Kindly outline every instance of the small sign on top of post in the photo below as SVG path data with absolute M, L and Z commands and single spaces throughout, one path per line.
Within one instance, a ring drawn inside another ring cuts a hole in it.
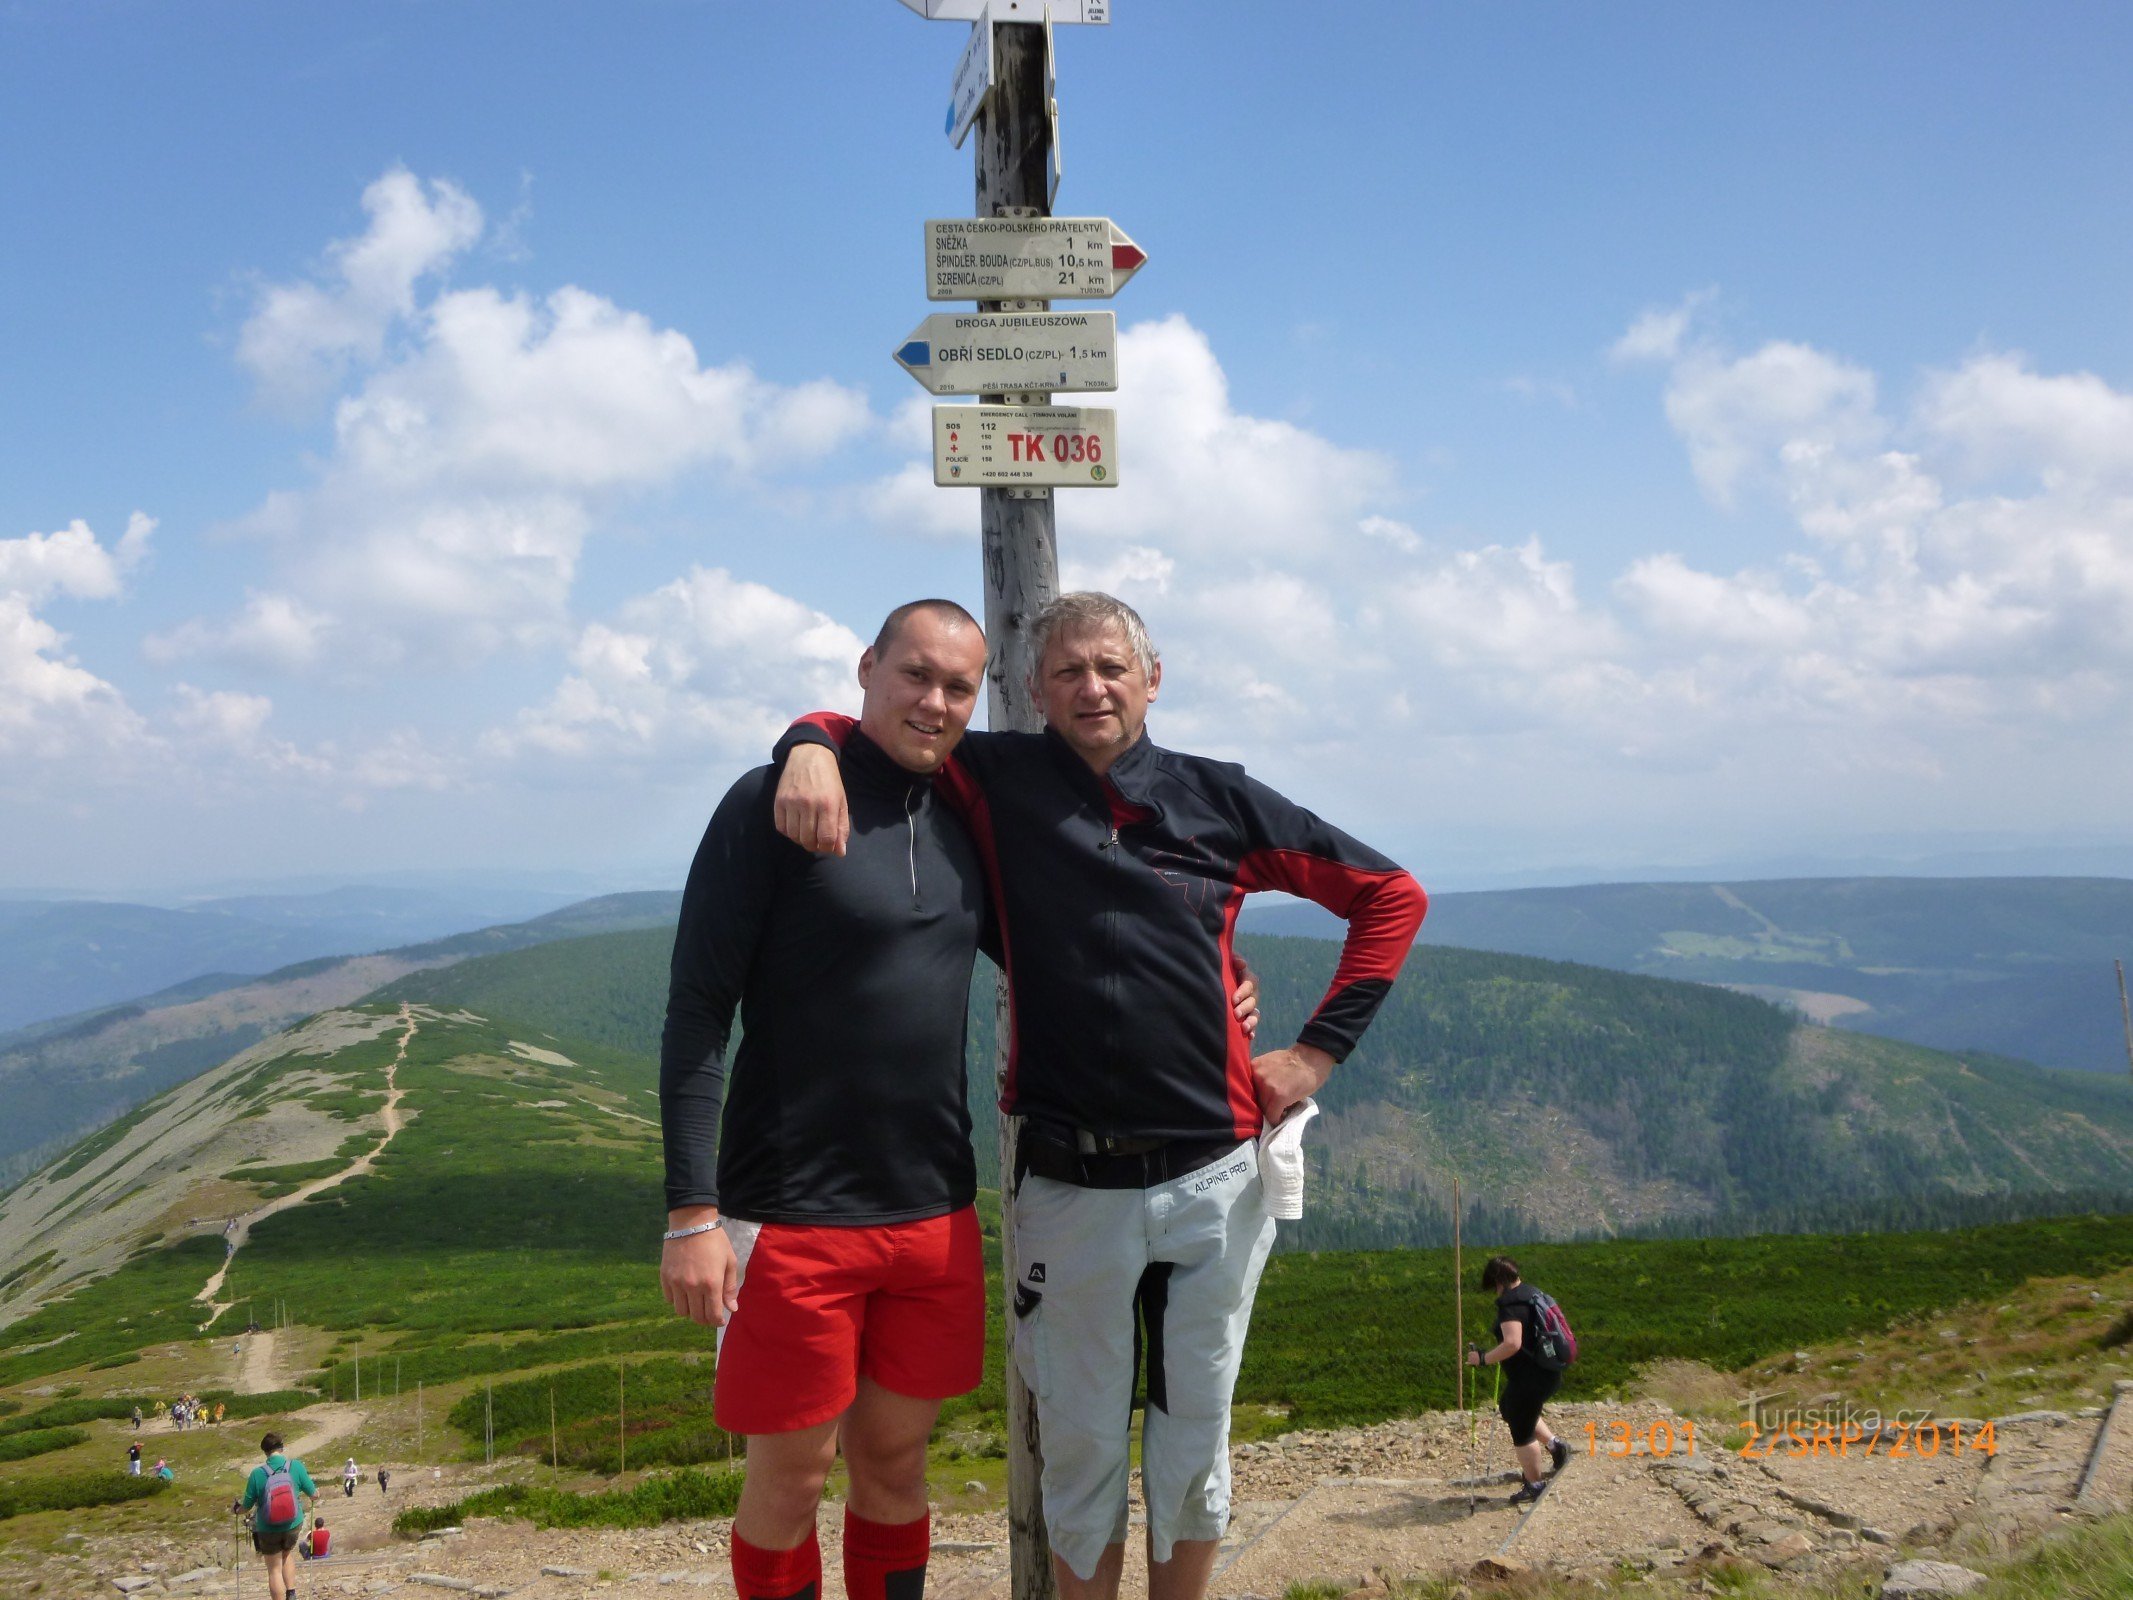
M 1111 297 L 1147 260 L 1146 254 L 1108 218 L 996 217 L 929 220 L 925 223 L 928 295 L 932 300 L 1086 299 Z
M 979 14 L 952 79 L 946 133 L 953 147 L 961 148 L 977 116 L 985 104 L 996 77 L 993 23 L 989 7 Z
M 1048 9 L 1054 22 L 1065 24 L 1108 24 L 1110 20 L 1110 0 L 901 0 L 905 6 L 929 20 L 975 21 L 989 3 L 994 4 L 995 22 L 1042 22 Z

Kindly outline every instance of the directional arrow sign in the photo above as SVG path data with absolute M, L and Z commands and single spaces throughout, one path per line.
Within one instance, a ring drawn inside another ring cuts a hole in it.
M 1060 24 L 1107 24 L 1110 20 L 1110 0 L 992 0 L 995 22 L 1042 23 L 1049 8 L 1053 22 Z M 931 20 L 977 20 L 988 0 L 901 0 L 906 7 Z
M 1111 297 L 1147 260 L 1145 253 L 1108 218 L 1044 218 L 932 219 L 925 222 L 928 296 L 932 300 L 1086 299 Z
M 933 313 L 916 328 L 893 356 L 923 387 L 936 394 L 952 394 L 1109 391 L 1117 388 L 1115 312 Z
M 953 147 L 960 149 L 975 119 L 983 107 L 996 79 L 996 64 L 993 29 L 989 12 L 981 12 L 952 79 L 946 133 Z
M 1007 406 L 938 406 L 934 408 L 934 482 L 939 486 L 1048 487 L 1112 487 L 1117 483 L 1115 410 L 1088 407 L 1034 408 Z

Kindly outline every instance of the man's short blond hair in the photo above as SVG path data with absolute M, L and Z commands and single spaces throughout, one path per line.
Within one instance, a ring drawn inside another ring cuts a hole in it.
M 1060 595 L 1042 608 L 1031 625 L 1032 662 L 1040 665 L 1053 639 L 1061 634 L 1103 630 L 1115 627 L 1121 632 L 1145 675 L 1152 676 L 1160 659 L 1143 620 L 1131 606 L 1113 596 L 1097 591 L 1078 591 Z

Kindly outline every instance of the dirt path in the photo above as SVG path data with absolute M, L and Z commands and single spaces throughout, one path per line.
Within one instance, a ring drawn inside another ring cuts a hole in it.
M 233 1386 L 239 1394 L 266 1394 L 282 1387 L 275 1330 L 268 1329 L 249 1336 Z
M 1275 1595 L 1304 1580 L 1360 1587 L 1374 1575 L 1458 1575 L 1495 1553 L 1556 1573 L 1610 1581 L 1624 1571 L 1662 1572 L 1724 1557 L 1775 1571 L 1779 1581 L 1820 1582 L 1842 1566 L 1877 1573 L 1901 1552 L 1975 1561 L 2054 1524 L 2087 1478 L 2116 1511 L 2133 1492 L 2091 1462 L 2102 1426 L 2100 1411 L 2026 1413 L 1997 1419 L 1997 1451 L 1815 1451 L 1756 1458 L 1705 1437 L 1691 1454 L 1679 1426 L 1674 1449 L 1657 1425 L 1683 1422 L 1663 1406 L 1644 1403 L 1550 1407 L 1560 1435 L 1582 1447 L 1536 1509 L 1523 1518 L 1505 1503 L 1507 1446 L 1493 1417 L 1470 1446 L 1469 1423 L 1443 1412 L 1362 1428 L 1295 1433 L 1233 1451 L 1237 1514 L 1209 1589 L 1216 1600 Z M 378 1490 L 371 1460 L 353 1499 L 340 1494 L 339 1469 L 365 1408 L 327 1402 L 294 1418 L 290 1453 L 308 1461 L 339 1548 L 332 1563 L 304 1568 L 304 1600 L 368 1600 L 384 1592 L 433 1593 L 415 1575 L 524 1600 L 667 1600 L 693 1593 L 732 1600 L 723 1518 L 634 1530 L 540 1529 L 506 1518 L 473 1518 L 462 1531 L 413 1543 L 390 1536 L 390 1515 L 412 1504 L 443 1504 L 483 1487 L 541 1477 L 529 1461 L 444 1464 L 396 1472 L 390 1499 Z M 928 1594 L 936 1600 L 1008 1600 L 1008 1544 L 1003 1512 L 960 1510 L 947 1496 L 935 1510 Z M 114 1533 L 35 1565 L 50 1600 L 94 1600 L 118 1572 L 170 1573 L 180 1557 L 144 1569 L 137 1535 Z M 832 1506 L 820 1518 L 825 1600 L 843 1600 L 839 1517 Z M 1122 1600 L 1146 1600 L 1138 1486 Z M 1587 1444 L 1586 1422 L 1603 1438 L 1621 1421 L 1634 1433 L 1634 1449 L 1619 1457 Z M 200 1586 L 152 1583 L 138 1598 L 201 1596 Z M 2133 1384 L 2116 1419 L 2133 1431 Z
M 382 1109 L 383 1132 L 375 1144 L 341 1171 L 316 1180 L 237 1218 L 235 1228 L 229 1233 L 225 1260 L 194 1298 L 211 1309 L 203 1327 L 209 1327 L 232 1303 L 216 1301 L 237 1252 L 242 1249 L 254 1224 L 300 1204 L 352 1178 L 371 1173 L 375 1163 L 403 1126 L 400 1104 L 403 1092 L 397 1082 L 397 1071 L 418 1028 L 409 1006 L 402 1004 L 400 1019 L 405 1028 L 386 1074 L 387 1093 Z

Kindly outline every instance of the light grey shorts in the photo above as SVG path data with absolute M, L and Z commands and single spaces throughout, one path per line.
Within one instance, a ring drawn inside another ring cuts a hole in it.
M 1130 1425 L 1139 1334 L 1145 1329 L 1148 1395 L 1142 1443 L 1142 1471 L 1154 1560 L 1168 1561 L 1175 1541 L 1219 1539 L 1229 1520 L 1229 1409 L 1256 1288 L 1276 1231 L 1263 1202 L 1255 1144 L 1249 1142 L 1195 1172 L 1150 1189 L 1089 1189 L 1033 1175 L 1025 1176 L 1016 1198 L 1016 1362 L 1036 1402 L 1043 1453 L 1042 1495 L 1052 1549 L 1083 1579 L 1092 1577 L 1106 1546 L 1126 1537 Z

